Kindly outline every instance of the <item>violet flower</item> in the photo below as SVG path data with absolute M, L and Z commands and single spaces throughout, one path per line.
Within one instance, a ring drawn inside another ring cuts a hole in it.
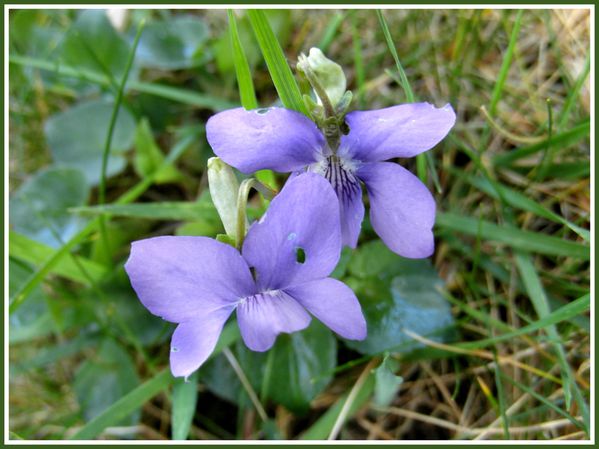
M 430 256 L 434 250 L 433 228 L 435 213 L 435 203 L 428 189 L 411 173 L 397 164 L 384 161 L 397 157 L 411 157 L 430 149 L 445 137 L 455 122 L 455 113 L 449 104 L 439 109 L 428 103 L 409 103 L 378 110 L 349 112 L 345 118 L 350 133 L 341 136 L 339 149 L 330 149 L 322 133 L 313 122 L 300 113 L 282 108 L 248 110 L 237 108 L 218 113 L 209 119 L 206 128 L 208 140 L 216 155 L 245 174 L 265 168 L 281 172 L 298 172 L 304 170 L 317 173 L 329 180 L 337 194 L 341 220 L 342 243 L 355 249 L 364 214 L 360 180 L 366 185 L 370 200 L 370 216 L 373 228 L 391 250 L 407 258 L 421 258 Z
M 133 287 L 142 303 L 151 313 L 178 324 L 171 341 L 170 365 L 173 375 L 187 377 L 205 361 L 213 350 L 226 321 L 235 309 L 242 338 L 247 346 L 254 351 L 266 351 L 273 345 L 277 335 L 282 332 L 290 333 L 306 328 L 311 320 L 309 312 L 342 337 L 357 340 L 366 338 L 366 324 L 359 302 L 351 289 L 338 280 L 328 277 L 337 264 L 341 249 L 339 209 L 328 207 L 336 200 L 334 191 L 322 177 L 312 174 L 302 174 L 287 183 L 283 189 L 272 201 L 266 214 L 249 229 L 241 250 L 207 237 L 164 236 L 133 242 L 130 257 L 125 266 Z

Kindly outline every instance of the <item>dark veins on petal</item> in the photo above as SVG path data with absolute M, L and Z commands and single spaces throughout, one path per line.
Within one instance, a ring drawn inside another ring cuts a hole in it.
M 358 178 L 349 170 L 343 167 L 343 164 L 337 156 L 333 155 L 328 157 L 326 168 L 323 176 L 330 182 L 341 201 L 345 204 L 349 204 L 355 195 L 360 192 L 360 184 Z

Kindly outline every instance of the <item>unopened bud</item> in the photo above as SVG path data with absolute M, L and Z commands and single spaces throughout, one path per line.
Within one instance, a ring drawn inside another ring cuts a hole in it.
M 333 107 L 337 105 L 346 91 L 346 79 L 342 67 L 325 56 L 319 48 L 311 48 L 307 57 L 302 54 L 298 61 L 298 68 L 305 73 L 310 70 L 326 93 Z M 322 103 L 321 99 L 317 96 L 320 105 Z
M 227 235 L 234 239 L 236 238 L 237 222 L 237 200 L 239 187 L 239 183 L 232 168 L 225 164 L 219 157 L 212 157 L 207 161 L 209 187 L 210 195 L 220 217 Z

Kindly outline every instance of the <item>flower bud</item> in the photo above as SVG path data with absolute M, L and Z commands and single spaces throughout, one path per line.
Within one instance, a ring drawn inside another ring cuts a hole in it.
M 337 105 L 346 91 L 346 79 L 343 71 L 340 65 L 329 59 L 324 55 L 320 49 L 314 47 L 311 48 L 307 57 L 302 54 L 298 61 L 298 68 L 305 73 L 310 70 L 326 93 L 333 107 Z M 320 105 L 322 100 L 317 96 Z
M 226 164 L 218 157 L 212 157 L 207 161 L 209 187 L 210 195 L 220 217 L 227 235 L 234 239 L 236 238 L 237 220 L 237 200 L 239 187 L 239 183 L 231 167 Z

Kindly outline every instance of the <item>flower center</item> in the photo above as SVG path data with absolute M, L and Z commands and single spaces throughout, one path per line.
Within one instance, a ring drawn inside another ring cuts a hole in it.
M 357 167 L 356 161 L 333 154 L 325 157 L 320 161 L 308 167 L 308 170 L 319 174 L 326 178 L 331 184 L 341 201 L 346 202 L 350 201 L 352 197 L 360 192 L 360 181 L 354 174 Z
M 243 297 L 239 299 L 237 305 L 241 305 L 247 302 L 250 306 L 262 301 L 263 300 L 268 300 L 279 299 L 281 295 L 281 290 L 266 290 L 251 296 Z

